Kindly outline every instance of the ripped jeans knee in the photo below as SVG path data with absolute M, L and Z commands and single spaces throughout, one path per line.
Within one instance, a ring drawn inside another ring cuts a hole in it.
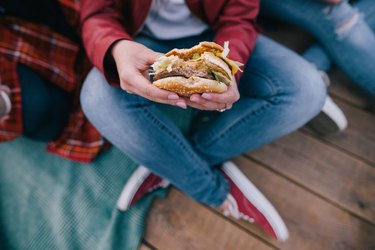
M 343 39 L 360 21 L 363 18 L 360 12 L 345 1 L 341 3 L 336 5 L 330 5 L 326 6 L 323 10 L 323 16 L 327 23 L 327 28 L 333 28 L 334 32 L 338 39 Z

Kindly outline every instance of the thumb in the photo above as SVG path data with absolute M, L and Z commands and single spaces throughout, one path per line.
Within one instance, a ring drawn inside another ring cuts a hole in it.
M 148 62 L 151 64 L 155 62 L 156 60 L 157 59 L 162 56 L 164 55 L 164 54 L 157 52 L 151 50 L 151 51 L 148 55 Z

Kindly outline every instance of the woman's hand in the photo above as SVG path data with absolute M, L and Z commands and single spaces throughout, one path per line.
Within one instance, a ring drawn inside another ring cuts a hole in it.
M 150 67 L 161 54 L 149 49 L 141 44 L 127 40 L 120 40 L 112 47 L 112 54 L 116 64 L 119 75 L 121 88 L 131 94 L 136 94 L 148 99 L 156 102 L 178 106 L 182 108 L 186 108 L 186 101 L 175 93 L 157 88 L 149 81 L 148 71 Z
M 213 110 L 222 111 L 230 109 L 235 102 L 239 100 L 240 96 L 237 84 L 233 77 L 231 84 L 226 92 L 222 93 L 203 93 L 202 95 L 196 94 L 191 95 L 189 99 L 186 99 L 187 104 L 192 107 L 203 110 Z

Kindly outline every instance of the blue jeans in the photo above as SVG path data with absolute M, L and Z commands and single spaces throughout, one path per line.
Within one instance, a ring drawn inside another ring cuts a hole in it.
M 144 165 L 156 174 L 168 180 L 175 186 L 198 201 L 216 207 L 221 205 L 226 198 L 229 188 L 228 183 L 215 166 L 231 158 L 259 147 L 295 130 L 303 125 L 318 113 L 322 108 L 326 94 L 326 88 L 319 74 L 313 66 L 292 51 L 260 35 L 255 49 L 248 63 L 239 85 L 241 99 L 231 109 L 223 113 L 203 111 L 198 112 L 214 116 L 210 123 L 197 128 L 185 136 L 167 116 L 159 109 L 159 105 L 140 96 L 129 94 L 119 88 L 112 88 L 97 69 L 92 70 L 85 81 L 81 94 L 81 102 L 85 113 L 96 128 L 112 143 L 138 163 Z M 162 41 L 144 37 L 137 37 L 136 40 L 156 51 L 165 52 L 175 47 L 188 47 L 211 38 L 205 35 L 169 41 Z
M 361 0 L 355 3 L 356 8 L 353 7 L 345 0 L 341 3 L 336 5 L 330 5 L 314 0 L 261 0 L 261 7 L 262 14 L 273 17 L 276 17 L 293 24 L 298 25 L 312 33 L 320 42 L 324 48 L 317 44 L 309 48 L 303 55 L 308 60 L 317 66 L 318 69 L 326 71 L 330 69 L 331 65 L 331 59 L 363 90 L 371 96 L 375 96 L 375 35 L 373 31 L 375 28 L 375 5 L 373 0 Z M 365 21 L 360 13 L 364 13 Z M 325 53 L 328 52 L 329 56 Z

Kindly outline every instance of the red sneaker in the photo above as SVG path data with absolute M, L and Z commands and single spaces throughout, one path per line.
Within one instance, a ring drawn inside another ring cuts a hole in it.
M 281 217 L 272 205 L 267 199 L 250 181 L 238 168 L 233 162 L 225 162 L 221 169 L 225 177 L 229 180 L 231 187 L 227 200 L 229 201 L 229 207 L 224 211 L 224 215 L 233 217 L 238 219 L 242 219 L 255 224 L 259 225 L 262 229 L 275 238 L 280 241 L 285 241 L 289 235 L 288 231 Z
M 145 195 L 150 192 L 154 190 L 160 188 L 165 188 L 171 183 L 152 173 L 146 168 L 143 166 L 139 166 L 133 173 L 127 182 L 123 189 L 117 202 L 117 208 L 122 211 L 124 211 L 128 209 Z

